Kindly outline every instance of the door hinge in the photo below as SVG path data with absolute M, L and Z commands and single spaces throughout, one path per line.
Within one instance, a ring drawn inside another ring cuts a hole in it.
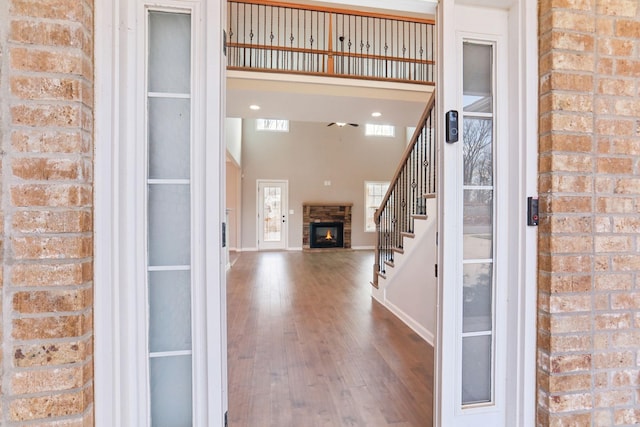
M 435 277 L 438 277 L 438 266 L 439 265 L 435 264 Z
M 224 427 L 228 427 L 228 412 L 229 411 L 225 412 L 224 417 Z

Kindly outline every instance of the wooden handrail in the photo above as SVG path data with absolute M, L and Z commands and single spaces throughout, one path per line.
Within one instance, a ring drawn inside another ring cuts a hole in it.
M 435 124 L 435 91 L 428 102 L 424 112 L 394 174 L 387 191 L 381 203 L 374 216 L 377 238 L 374 258 L 372 286 L 378 288 L 379 277 L 385 277 L 386 269 L 385 265 L 393 265 L 395 252 L 402 251 L 405 235 L 414 233 L 414 226 L 417 218 L 426 218 L 426 198 L 435 194 L 436 175 Z
M 394 175 L 390 182 L 390 184 L 386 193 L 379 206 L 385 206 L 389 200 L 393 191 L 393 189 L 398 182 L 398 179 L 401 174 L 405 164 L 410 157 L 422 131 L 421 127 L 431 113 L 431 111 L 435 104 L 435 90 L 431 96 L 423 113 L 418 123 L 421 124 L 415 131 L 410 142 L 405 150 Z M 382 212 L 382 209 L 377 209 L 374 218 L 375 224 L 379 223 Z
M 309 5 L 304 5 L 292 3 L 266 0 L 232 0 L 236 3 L 251 4 L 280 7 L 303 10 L 342 14 L 347 15 L 363 16 L 367 17 L 383 19 L 389 19 L 398 21 L 411 22 L 435 25 L 435 20 L 426 18 L 388 14 L 365 11 L 356 11 L 347 9 Z
M 327 50 L 303 48 L 294 48 L 283 46 L 278 46 L 266 44 L 254 44 L 229 42 L 226 47 L 232 47 L 246 49 L 267 49 L 271 51 L 276 51 L 296 53 L 305 53 L 319 55 L 324 55 L 338 57 L 346 57 L 362 59 L 387 60 L 392 60 L 398 62 L 425 65 L 434 65 L 436 61 L 419 59 L 367 54 L 361 54 L 353 52 L 347 52 L 331 50 Z

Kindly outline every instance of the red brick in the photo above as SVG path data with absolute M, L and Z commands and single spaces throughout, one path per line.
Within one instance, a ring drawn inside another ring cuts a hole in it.
M 20 371 L 13 374 L 11 381 L 11 391 L 15 394 L 19 395 L 41 393 L 45 392 L 70 390 L 80 388 L 84 385 L 85 379 L 83 376 L 84 370 L 82 366 L 77 365 L 72 367 L 56 368 L 44 370 L 30 371 Z
M 33 314 L 44 313 L 81 311 L 91 307 L 93 302 L 92 295 L 92 289 L 87 289 L 61 290 L 31 291 L 19 292 L 13 295 L 13 307 L 16 312 Z
M 11 115 L 13 120 L 13 124 L 21 126 L 44 127 L 77 127 L 81 126 L 81 112 L 79 106 L 69 105 L 52 105 L 47 104 L 43 105 L 22 105 L 11 107 Z
M 82 2 L 71 2 L 67 0 L 39 0 L 35 2 L 27 0 L 13 0 L 11 9 L 12 15 L 39 18 L 57 19 L 82 22 L 84 18 L 85 12 Z
M 85 401 L 85 393 L 83 390 L 59 394 L 51 394 L 46 396 L 40 397 L 21 398 L 12 401 L 9 406 L 10 416 L 12 421 L 25 421 L 50 418 L 53 417 L 62 417 L 75 414 L 80 414 L 86 409 L 88 402 Z
M 86 258 L 92 256 L 93 246 L 92 248 L 93 241 L 92 237 L 83 237 L 70 235 L 62 237 L 44 237 L 40 236 L 18 237 L 12 237 L 12 244 L 13 254 L 16 259 L 25 260 L 66 259 L 73 259 Z
M 11 90 L 13 95 L 24 100 L 67 100 L 71 101 L 80 99 L 80 90 L 81 86 L 79 80 L 41 77 L 25 77 L 21 76 L 11 78 Z
M 48 286 L 77 286 L 92 280 L 92 268 L 90 263 L 77 262 L 61 264 L 20 264 L 14 265 L 11 269 L 11 277 L 12 283 L 16 286 L 35 286 L 39 287 Z
M 84 36 L 83 31 L 79 25 L 47 22 L 40 22 L 28 20 L 14 20 L 10 25 L 10 40 L 14 42 L 35 45 L 58 47 L 65 47 L 82 48 L 84 41 Z
M 42 206 L 47 207 L 86 207 L 91 205 L 92 201 L 92 192 L 91 186 L 86 185 L 64 184 L 25 184 L 23 185 L 15 185 L 10 189 L 12 202 L 16 207 L 38 207 Z
M 15 158 L 12 163 L 12 169 L 14 176 L 26 180 L 35 180 L 39 181 L 46 180 L 82 180 L 84 177 L 85 160 L 76 159 L 38 158 Z
M 39 131 L 31 131 L 17 130 L 12 133 L 11 139 L 13 149 L 20 152 L 29 153 L 75 153 L 90 154 L 90 146 L 83 137 L 81 131 L 57 131 L 53 130 Z
M 640 38 L 640 21 L 634 20 L 630 20 L 618 19 L 615 25 L 616 31 L 615 35 L 619 37 L 636 38 L 634 39 Z M 636 3 L 635 7 L 637 11 L 637 2 Z M 632 15 L 626 15 L 629 16 L 634 16 Z
M 67 365 L 82 362 L 86 360 L 90 360 L 93 353 L 93 344 L 91 340 L 84 340 L 82 341 L 62 342 L 22 345 L 16 346 L 13 350 L 13 362 L 16 367 L 25 368 Z
M 75 75 L 85 75 L 83 72 L 83 56 L 81 52 L 74 50 L 53 51 L 20 46 L 11 48 L 10 53 L 12 69 L 33 72 L 57 73 Z
M 13 320 L 13 327 L 12 336 L 18 340 L 34 340 L 81 337 L 87 332 L 87 319 L 81 314 L 77 315 L 71 315 L 39 318 L 19 318 Z
M 12 224 L 15 230 L 24 233 L 75 233 L 90 232 L 92 229 L 92 216 L 90 212 L 77 210 L 71 211 L 30 210 L 28 211 L 19 211 L 14 214 Z

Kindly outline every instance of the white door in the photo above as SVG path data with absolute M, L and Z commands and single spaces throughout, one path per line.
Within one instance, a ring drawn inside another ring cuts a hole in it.
M 226 406 L 226 352 L 225 271 L 221 237 L 224 218 L 224 112 L 219 109 L 224 95 L 221 24 L 224 16 L 224 2 L 203 0 L 119 1 L 97 1 L 99 18 L 96 55 L 97 106 L 96 203 L 96 402 L 96 426 L 163 427 L 224 425 Z
M 258 195 L 257 202 L 257 235 L 258 237 L 257 246 L 259 250 L 283 250 L 287 248 L 288 225 L 288 185 L 287 181 L 274 181 L 258 180 L 257 185 L 257 191 Z
M 535 425 L 536 393 L 536 281 L 537 234 L 535 227 L 527 226 L 527 196 L 535 196 L 537 187 L 538 99 L 536 0 L 515 0 L 508 2 L 477 0 L 441 0 L 438 4 L 439 51 L 438 56 L 438 112 L 441 125 L 439 148 L 439 237 L 438 318 L 434 399 L 434 425 L 452 427 L 486 426 L 499 427 L 531 427 Z M 445 142 L 445 113 L 457 110 L 459 118 L 459 140 Z
M 451 427 L 482 426 L 505 427 L 506 396 L 505 392 L 507 337 L 507 271 L 510 255 L 506 252 L 510 208 L 507 204 L 509 140 L 508 136 L 507 11 L 455 5 L 453 1 L 440 6 L 440 26 L 443 32 L 442 84 L 439 89 L 443 112 L 454 110 L 458 113 L 459 140 L 442 143 L 442 168 L 440 193 L 442 202 L 441 244 L 440 313 L 438 326 L 436 400 L 436 425 Z

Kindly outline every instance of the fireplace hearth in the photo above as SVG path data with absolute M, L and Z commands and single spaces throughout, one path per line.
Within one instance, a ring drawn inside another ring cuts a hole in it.
M 340 248 L 344 247 L 343 241 L 344 227 L 342 222 L 314 222 L 310 224 L 310 248 Z

